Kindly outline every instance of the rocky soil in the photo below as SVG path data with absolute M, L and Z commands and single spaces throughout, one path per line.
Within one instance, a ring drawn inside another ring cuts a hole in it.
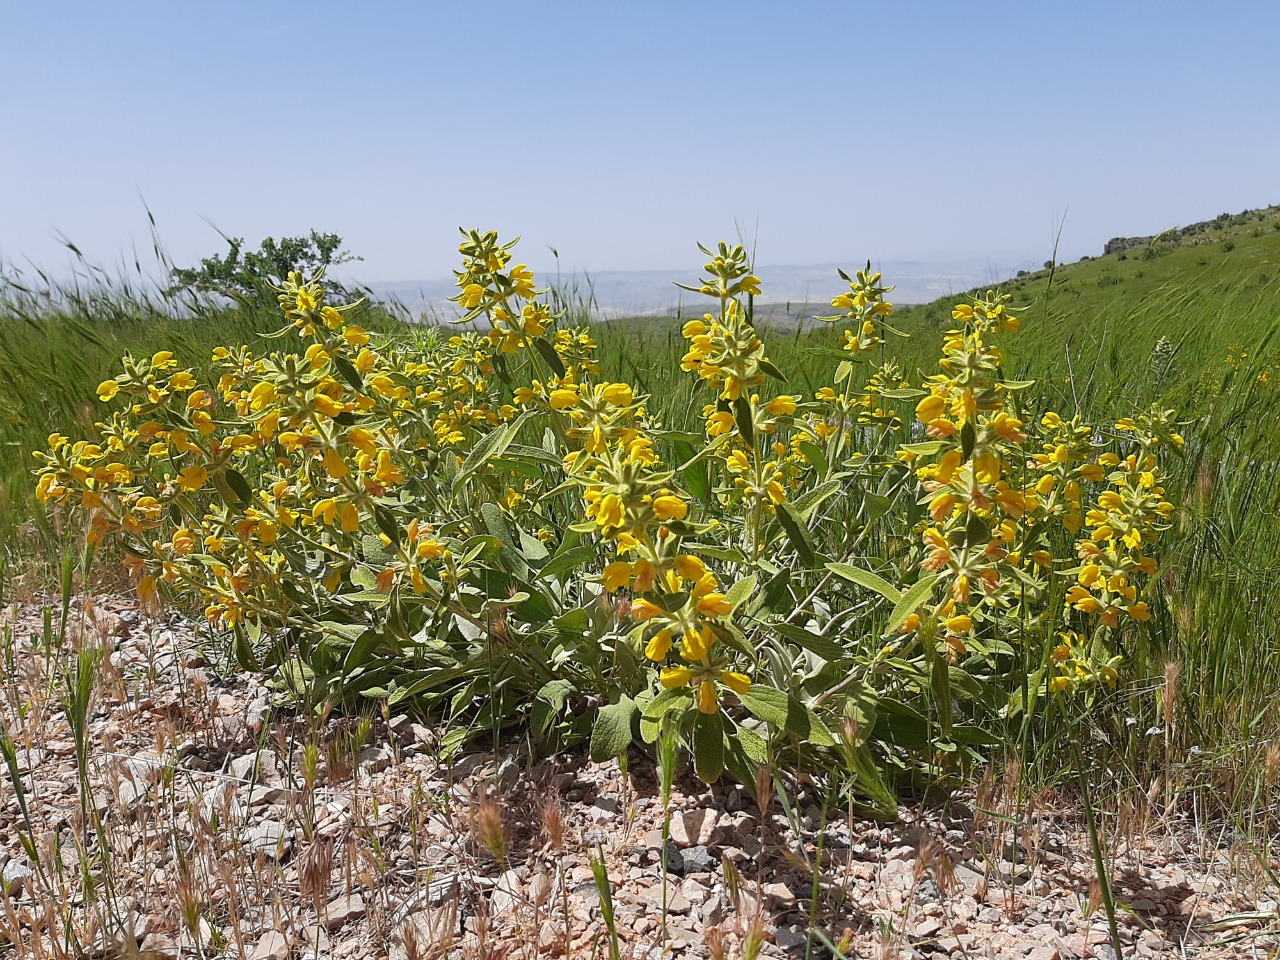
M 609 900 L 621 958 L 737 958 L 757 943 L 761 957 L 863 957 L 1112 958 L 1086 834 L 1072 807 L 1048 794 L 1015 806 L 1011 771 L 941 805 L 902 809 L 899 822 L 878 823 L 820 810 L 803 782 L 785 781 L 786 806 L 775 800 L 762 812 L 746 789 L 679 782 L 667 834 L 652 764 L 637 752 L 624 769 L 573 755 L 531 760 L 527 748 L 472 753 L 441 763 L 435 731 L 404 716 L 302 718 L 273 706 L 267 689 L 225 667 L 221 651 L 176 615 L 145 618 L 128 599 L 103 598 L 75 605 L 66 643 L 46 639 L 42 604 L 20 603 L 3 612 L 5 666 L 0 714 L 14 741 L 13 766 L 0 783 L 0 938 L 16 957 L 393 957 L 610 957 Z M 1133 817 L 1112 829 L 1113 862 L 1126 957 L 1265 957 L 1279 944 L 1274 863 L 1248 838 L 1167 817 Z M 87 792 L 81 790 L 75 737 L 65 704 L 78 648 L 103 651 L 85 729 Z M 598 857 L 608 878 L 606 903 L 591 863 Z

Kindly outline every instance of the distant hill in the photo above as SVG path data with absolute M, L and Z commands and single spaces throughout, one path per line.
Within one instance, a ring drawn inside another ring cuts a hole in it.
M 609 271 L 556 278 L 541 273 L 539 282 L 555 284 L 567 301 L 589 304 L 597 317 L 665 315 L 704 309 L 703 299 L 676 288 L 675 281 L 689 282 L 697 278 L 697 263 L 682 270 L 648 271 Z M 881 261 L 874 264 L 897 288 L 892 295 L 896 303 L 923 303 L 985 283 L 996 283 L 1036 264 L 1024 260 L 1002 263 L 974 258 L 939 261 Z M 761 266 L 757 270 L 764 289 L 756 301 L 758 310 L 779 318 L 786 316 L 806 316 L 829 310 L 830 299 L 848 288 L 836 272 L 841 267 L 850 273 L 863 263 Z M 457 291 L 452 278 L 375 284 L 371 289 L 376 298 L 398 302 L 412 313 L 450 318 L 457 315 L 456 307 L 447 299 Z

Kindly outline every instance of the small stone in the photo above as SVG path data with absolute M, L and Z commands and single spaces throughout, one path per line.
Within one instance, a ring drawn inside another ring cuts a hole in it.
M 32 869 L 25 864 L 14 861 L 5 864 L 0 874 L 0 893 L 9 897 L 15 897 L 28 887 L 33 874 Z
M 179 960 L 182 951 L 177 943 L 167 935 L 159 932 L 154 931 L 147 934 L 143 939 L 139 949 L 140 960 Z
M 250 960 L 286 960 L 290 951 L 290 943 L 288 938 L 282 933 L 278 931 L 270 931 L 260 938 L 250 953 Z
M 913 929 L 913 934 L 916 938 L 923 939 L 930 939 L 937 936 L 942 930 L 943 926 L 941 922 L 934 918 L 928 918 L 917 923 Z
M 391 750 L 386 745 L 374 745 L 363 748 L 359 754 L 358 763 L 361 771 L 367 775 L 383 772 L 391 766 L 393 759 Z
M 292 836 L 285 824 L 274 820 L 265 820 L 247 828 L 243 835 L 244 842 L 254 851 L 260 851 L 274 859 L 282 859 L 291 850 Z
M 591 820 L 596 823 L 606 823 L 617 819 L 618 809 L 618 802 L 612 798 L 600 797 L 588 810 L 588 814 Z
M 670 826 L 670 836 L 679 847 L 708 846 L 720 833 L 718 811 L 705 809 L 700 810 L 678 812 L 672 816 Z
M 710 892 L 704 882 L 694 877 L 685 877 L 679 888 L 681 893 L 691 904 L 700 905 L 709 898 Z
M 326 908 L 324 916 L 324 925 L 330 932 L 338 929 L 348 922 L 358 919 L 366 913 L 366 906 L 362 896 L 358 893 L 343 895 L 329 902 Z
M 706 846 L 694 846 L 680 852 L 682 859 L 681 875 L 697 873 L 708 873 L 714 869 L 718 862 Z
M 498 878 L 491 894 L 489 908 L 492 916 L 499 917 L 513 910 L 523 897 L 521 878 L 519 871 L 515 869 L 507 871 Z
M 781 950 L 788 951 L 806 945 L 808 938 L 807 931 L 800 925 L 782 926 L 775 929 L 773 936 L 774 944 Z
M 785 884 L 777 882 L 762 885 L 761 892 L 766 898 L 776 904 L 787 906 L 794 905 L 797 896 Z
M 692 906 L 688 899 L 681 893 L 679 889 L 668 887 L 667 894 L 666 912 L 671 915 L 682 916 L 690 913 Z M 644 891 L 641 895 L 643 901 L 651 905 L 656 913 L 661 911 L 663 906 L 663 888 L 661 884 L 657 884 Z
M 554 891 L 555 882 L 551 875 L 544 871 L 540 871 L 531 880 L 529 886 L 529 896 L 535 905 L 540 906 L 548 900 Z
M 245 707 L 245 719 L 248 730 L 252 732 L 255 737 L 260 733 L 265 722 L 270 713 L 270 702 L 266 693 L 262 693 Z

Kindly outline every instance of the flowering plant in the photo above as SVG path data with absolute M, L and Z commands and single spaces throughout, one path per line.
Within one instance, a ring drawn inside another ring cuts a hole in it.
M 446 746 L 518 719 L 561 744 L 590 735 L 595 756 L 612 756 L 668 727 L 689 743 L 698 774 L 752 782 L 754 768 L 804 754 L 819 765 L 845 765 L 875 809 L 894 804 L 874 757 L 901 750 L 980 745 L 994 693 L 1009 700 L 1005 711 L 1031 710 L 1038 694 L 1115 683 L 1114 635 L 1150 615 L 1145 589 L 1157 567 L 1150 550 L 1174 508 L 1163 498 L 1161 455 L 1182 443 L 1161 410 L 1125 418 L 1109 434 L 1049 411 L 1033 418 L 1023 402 L 1030 384 L 1007 380 L 997 339 L 1019 327 L 1005 297 L 992 293 L 956 308 L 937 372 L 916 389 L 886 354 L 893 307 L 879 273 L 856 271 L 827 321 L 844 326 L 840 348 L 813 351 L 836 361 L 833 379 L 807 397 L 790 392 L 752 321 L 752 299 L 762 291 L 742 246 L 706 248 L 705 277 L 688 288 L 711 301 L 707 314 L 684 325 L 681 367 L 706 393 L 687 430 L 660 423 L 635 385 L 603 379 L 590 330 L 568 328 L 496 233 L 464 232 L 456 298 L 469 326 L 450 336 L 433 327 L 417 336 L 377 337 L 355 322 L 359 304 L 329 305 L 320 278 L 290 274 L 277 293 L 295 348 L 258 356 L 245 346 L 216 349 L 217 382 L 203 385 L 167 351 L 134 359 L 97 391 L 111 411 L 91 441 L 52 436 L 38 476 L 39 499 L 83 512 L 89 540 L 119 543 L 144 595 L 200 605 L 210 623 L 228 631 L 243 667 L 269 671 L 279 691 L 315 705 L 337 697 L 365 697 L 440 711 L 451 722 Z M 903 405 L 914 401 L 919 435 L 907 437 Z

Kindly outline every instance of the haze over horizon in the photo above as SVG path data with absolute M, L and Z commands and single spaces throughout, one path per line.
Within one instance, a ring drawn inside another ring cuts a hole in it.
M 993 2 L 977 13 L 945 3 L 770 5 L 765 3 L 489 5 L 383 3 L 359 11 L 331 2 L 314 3 L 303 16 L 269 5 L 25 4 L 0 0 L 12 40 L 0 65 L 0 118 L 11 135 L 0 165 L 0 261 L 61 271 L 68 261 L 63 236 L 103 266 L 150 257 L 149 208 L 173 262 L 185 265 L 223 249 L 217 229 L 256 245 L 263 237 L 334 231 L 364 260 L 339 275 L 376 286 L 449 277 L 460 223 L 524 235 L 519 257 L 544 273 L 559 265 L 564 274 L 627 271 L 695 272 L 701 259 L 694 243 L 743 237 L 756 244 L 757 263 L 806 266 L 898 261 L 1008 265 L 1006 272 L 1050 258 L 1060 234 L 1059 260 L 1097 253 L 1111 236 L 1141 234 L 1274 202 L 1280 147 L 1280 67 L 1271 50 L 1280 8 L 1256 2 L 1205 9 L 1189 3 L 1080 4 L 1059 8 Z

